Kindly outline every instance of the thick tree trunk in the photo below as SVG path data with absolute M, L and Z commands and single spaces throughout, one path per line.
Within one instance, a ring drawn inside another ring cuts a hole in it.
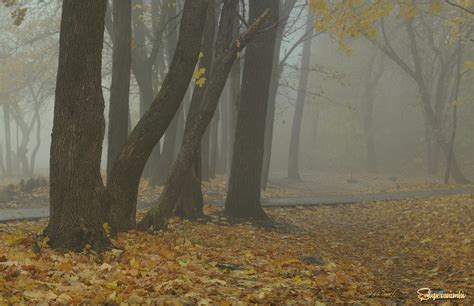
M 238 51 L 240 51 L 252 36 L 262 25 L 268 18 L 269 11 L 267 11 L 238 38 L 232 45 L 230 44 L 232 31 L 233 20 L 238 0 L 229 0 L 224 3 L 216 46 L 216 55 L 214 68 L 207 84 L 205 94 L 196 116 L 189 116 L 181 149 L 177 160 L 173 166 L 172 172 L 159 199 L 158 206 L 154 207 L 140 223 L 141 228 L 146 229 L 151 226 L 155 229 L 165 228 L 170 215 L 175 207 L 176 202 L 181 192 L 183 182 L 192 166 L 196 151 L 199 148 L 201 139 L 212 119 L 227 78 Z M 229 45 L 231 49 L 227 49 Z
M 111 226 L 113 231 L 123 231 L 135 227 L 136 204 L 139 182 L 146 162 L 155 146 L 160 140 L 179 108 L 193 74 L 200 50 L 201 41 L 208 0 L 186 0 L 179 32 L 179 39 L 171 65 L 158 94 L 149 109 L 142 117 L 133 130 L 113 166 L 107 186 L 107 190 L 111 198 Z
M 106 200 L 100 170 L 101 154 L 105 123 L 103 114 L 104 106 L 101 83 L 102 54 L 106 0 L 63 0 L 59 55 L 50 161 L 50 217 L 48 226 L 45 232 L 49 238 L 50 246 L 57 249 L 80 250 L 89 245 L 98 250 L 104 249 L 109 243 L 103 228 L 105 220 L 104 213 Z
M 303 48 L 299 84 L 297 95 L 290 140 L 288 163 L 288 178 L 298 180 L 302 180 L 299 171 L 300 140 L 301 128 L 303 117 L 304 107 L 306 100 L 306 93 L 308 85 L 309 72 L 311 47 L 311 39 L 307 39 L 303 44 Z M 314 19 L 312 14 L 309 10 L 308 13 L 305 32 L 309 32 L 313 27 L 313 21 Z
M 131 33 L 132 29 L 131 20 L 131 1 L 114 0 L 113 5 L 113 27 L 114 31 L 113 42 L 112 69 L 112 76 L 110 98 L 109 118 L 108 139 L 107 174 L 109 174 L 113 163 L 118 153 L 128 137 L 129 98 L 130 82 L 131 60 Z
M 234 146 L 228 189 L 228 193 L 225 204 L 225 213 L 233 217 L 254 218 L 265 218 L 266 216 L 261 206 L 261 184 L 265 128 L 269 90 L 272 71 L 276 32 L 276 27 L 260 34 L 257 40 L 251 43 L 246 51 L 245 57 L 239 113 L 238 113 Z M 249 1 L 249 19 L 252 21 L 269 8 L 272 15 L 272 23 L 277 24 L 279 17 L 279 6 L 277 1 L 271 0 Z
M 5 146 L 6 152 L 5 156 L 6 172 L 6 176 L 9 177 L 13 175 L 12 170 L 11 139 L 10 118 L 10 105 L 4 103 L 3 108 L 4 117 L 5 135 Z

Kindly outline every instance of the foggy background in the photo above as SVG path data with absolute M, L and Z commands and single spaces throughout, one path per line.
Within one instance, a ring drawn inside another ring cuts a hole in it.
M 372 130 L 379 174 L 389 176 L 414 176 L 441 181 L 446 163 L 443 153 L 439 151 L 437 173 L 428 173 L 426 152 L 426 130 L 417 86 L 410 77 L 368 40 L 361 37 L 350 42 L 354 53 L 349 56 L 340 50 L 337 40 L 329 34 L 322 34 L 312 38 L 311 55 L 311 65 L 302 69 L 311 69 L 302 125 L 300 155 L 300 170 L 303 175 L 313 172 L 330 173 L 339 173 L 347 176 L 368 173 L 364 109 L 367 99 L 367 74 L 372 61 L 372 70 L 380 75 L 375 83 L 368 85 L 373 95 Z M 5 158 L 5 120 L 4 105 L 10 105 L 22 119 L 10 118 L 12 157 L 15 177 L 48 176 L 49 151 L 50 147 L 59 34 L 60 1 L 30 1 L 25 19 L 19 27 L 13 25 L 9 11 L 2 6 L 0 10 L 0 104 L 3 108 L 0 112 L 0 138 L 3 162 Z M 302 45 L 299 45 L 290 57 L 284 70 L 277 98 L 271 165 L 271 177 L 285 177 L 288 160 L 289 143 L 300 67 Z M 455 145 L 455 151 L 458 162 L 465 175 L 470 178 L 474 178 L 474 105 L 472 98 L 474 91 L 472 73 L 466 73 L 461 82 L 459 98 L 458 127 Z M 25 139 L 27 152 L 25 156 L 30 160 L 37 142 L 37 122 L 33 120 L 36 106 L 40 109 L 40 142 L 33 174 L 19 173 L 17 152 Z M 303 32 L 307 9 L 302 13 L 296 8 L 290 17 L 295 27 L 285 35 L 282 51 L 286 51 Z M 110 36 L 105 34 L 103 57 L 103 90 L 105 102 L 108 106 L 111 66 L 111 52 Z M 131 93 L 131 115 L 132 125 L 138 121 L 139 94 L 135 80 L 132 76 Z M 407 39 L 392 26 L 393 45 L 404 54 L 407 47 Z M 451 107 L 448 106 L 443 119 L 447 136 L 451 128 Z M 31 130 L 28 136 L 23 135 L 19 119 Z M 465 60 L 469 60 L 472 54 L 472 43 L 466 47 Z M 105 139 L 102 164 L 105 170 L 107 145 Z

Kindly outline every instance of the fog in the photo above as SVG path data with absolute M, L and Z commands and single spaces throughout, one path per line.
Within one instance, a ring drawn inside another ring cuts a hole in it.
M 395 61 L 381 50 L 387 45 L 382 36 L 375 42 L 361 36 L 350 40 L 351 55 L 341 48 L 339 39 L 330 33 L 321 33 L 311 38 L 310 66 L 301 68 L 302 44 L 294 44 L 303 35 L 307 11 L 302 9 L 303 4 L 297 4 L 291 14 L 284 34 L 280 57 L 285 57 L 291 51 L 283 69 L 277 96 L 270 173 L 270 178 L 284 178 L 287 172 L 291 132 L 300 72 L 309 69 L 309 80 L 306 92 L 300 138 L 299 165 L 302 176 L 318 173 L 337 173 L 346 177 L 371 174 L 389 177 L 403 176 L 424 178 L 428 181 L 443 181 L 447 158 L 437 144 L 427 125 L 419 88 L 413 78 Z M 10 114 L 10 135 L 12 166 L 12 174 L 1 173 L 2 178 L 24 178 L 48 175 L 49 154 L 53 116 L 54 92 L 57 66 L 60 14 L 60 1 L 27 1 L 24 5 L 29 10 L 20 26 L 14 25 L 8 9 L 3 6 L 0 12 L 1 32 L 0 64 L 2 105 L 11 105 L 16 115 Z M 449 42 L 450 31 L 438 16 L 416 16 L 414 25 L 424 73 L 423 77 L 429 88 L 433 107 L 439 102 L 439 118 L 445 138 L 449 139 L 453 125 L 452 117 L 456 59 L 454 53 L 456 42 Z M 464 175 L 469 178 L 474 176 L 474 149 L 472 87 L 472 74 L 464 65 L 456 104 L 458 109 L 457 129 L 454 147 L 455 157 Z M 401 20 L 393 17 L 385 24 L 391 47 L 409 67 L 414 65 L 410 49 L 410 42 Z M 108 103 L 110 94 L 112 44 L 110 35 L 105 32 L 103 56 L 103 91 L 106 107 L 104 115 L 108 121 Z M 40 143 L 33 172 L 24 171 L 19 161 L 22 156 L 16 153 L 24 140 L 26 144 L 26 156 L 30 165 L 36 141 L 37 124 L 34 118 L 34 106 L 38 104 L 41 121 Z M 133 75 L 130 91 L 130 116 L 132 126 L 138 122 L 140 101 L 139 89 Z M 3 166 L 6 156 L 5 107 L 3 107 L 0 138 Z M 472 52 L 472 41 L 463 42 L 462 63 L 470 61 Z M 102 166 L 104 173 L 106 168 L 107 137 L 104 137 Z M 449 67 L 444 79 L 440 79 L 443 63 Z M 369 154 L 368 135 L 372 138 L 373 151 Z M 463 33 L 470 30 L 472 25 L 465 23 Z M 27 137 L 22 133 L 21 124 L 26 125 L 26 129 Z M 147 41 L 145 46 L 138 46 L 149 50 L 151 41 Z M 219 140 L 223 132 L 221 119 L 219 130 Z M 447 83 L 446 88 L 440 89 L 439 83 Z M 23 123 L 18 124 L 16 116 L 21 116 Z M 149 13 L 145 12 L 143 16 L 148 23 Z M 163 65 L 170 61 L 165 56 Z M 229 96 L 224 92 L 222 100 Z

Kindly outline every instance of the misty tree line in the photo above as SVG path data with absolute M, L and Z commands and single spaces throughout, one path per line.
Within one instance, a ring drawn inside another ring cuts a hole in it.
M 31 63 L 30 73 L 2 89 L 5 130 L 5 150 L 1 170 L 7 175 L 32 176 L 41 136 L 40 110 L 54 94 L 55 98 L 50 164 L 50 220 L 45 232 L 53 248 L 82 249 L 86 244 L 101 250 L 110 244 L 103 224 L 109 224 L 114 233 L 136 228 L 162 230 L 172 215 L 193 219 L 203 214 L 202 182 L 223 173 L 228 175 L 228 190 L 224 211 L 232 217 L 266 219 L 260 203 L 261 189 L 267 186 L 269 173 L 277 97 L 282 85 L 282 75 L 297 51 L 301 49 L 294 115 L 289 148 L 288 177 L 300 180 L 300 138 L 306 97 L 311 94 L 308 86 L 311 71 L 311 41 L 323 32 L 314 32 L 314 18 L 305 1 L 289 0 L 284 1 L 192 0 L 177 1 L 151 0 L 116 1 L 96 0 L 78 1 L 66 0 L 59 6 L 53 2 L 38 4 L 36 19 L 62 11 L 61 24 L 48 27 L 36 37 L 24 37 L 25 44 L 16 49 L 2 51 L 2 59 L 24 48 L 23 61 L 12 63 L 10 71 L 29 70 L 18 63 Z M 457 162 L 453 147 L 456 131 L 446 118 L 450 102 L 457 99 L 462 75 L 462 63 L 468 46 L 459 39 L 446 45 L 452 33 L 448 31 L 430 31 L 440 20 L 416 16 L 413 21 L 399 25 L 397 21 L 381 19 L 380 26 L 381 39 L 373 41 L 373 58 L 366 70 L 362 111 L 367 155 L 366 169 L 376 173 L 379 168 L 373 132 L 373 114 L 374 92 L 387 60 L 391 60 L 414 81 L 419 91 L 426 133 L 426 157 L 429 173 L 435 173 L 443 153 L 447 162 L 446 177 L 452 176 L 459 184 L 468 182 Z M 138 187 L 142 176 L 154 185 L 165 185 L 159 201 L 137 225 L 136 218 Z M 39 41 L 40 49 L 49 50 L 60 27 L 59 53 L 50 52 L 33 63 L 29 44 Z M 104 183 L 101 172 L 103 137 L 107 137 L 107 175 Z M 28 161 L 26 153 L 32 131 L 36 131 L 36 144 Z M 13 149 L 11 117 L 22 137 Z M 56 71 L 48 64 L 59 56 L 55 91 L 50 87 Z M 110 101 L 106 103 L 103 96 L 104 80 L 110 78 Z M 407 49 L 394 47 L 394 40 L 405 39 L 409 42 Z M 131 107 L 132 95 L 139 95 L 138 114 Z M 104 119 L 104 110 L 108 103 L 108 123 Z M 452 117 L 456 122 L 456 105 Z M 470 31 L 462 34 L 469 38 Z

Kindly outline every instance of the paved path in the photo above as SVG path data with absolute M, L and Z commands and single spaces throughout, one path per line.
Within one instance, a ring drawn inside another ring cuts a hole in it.
M 391 192 L 385 192 L 366 194 L 323 196 L 284 198 L 275 198 L 263 199 L 262 204 L 265 207 L 281 207 L 304 206 L 335 205 L 338 204 L 351 204 L 365 202 L 385 200 L 397 200 L 409 198 L 427 198 L 437 196 L 457 195 L 473 193 L 473 187 L 459 187 L 461 188 L 442 189 L 421 191 Z M 38 207 L 36 208 L 16 208 L 0 209 L 0 222 L 19 220 L 29 220 L 49 217 L 49 207 Z M 142 202 L 138 204 L 138 208 L 146 208 L 152 206 L 153 203 Z M 212 205 L 223 205 L 223 200 L 217 200 L 206 203 Z

